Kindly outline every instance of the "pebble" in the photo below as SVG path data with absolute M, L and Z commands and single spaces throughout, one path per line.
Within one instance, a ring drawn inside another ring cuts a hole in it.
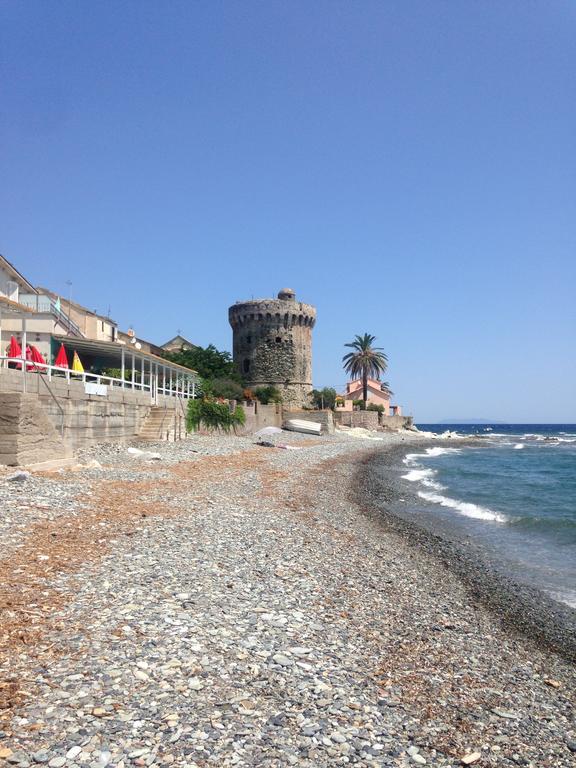
M 461 758 L 461 763 L 464 765 L 471 765 L 475 763 L 481 759 L 481 752 L 472 752 L 465 755 Z
M 11 660 L 24 690 L 34 693 L 5 726 L 15 753 L 6 762 L 24 768 L 41 752 L 49 768 L 67 765 L 94 768 L 230 766 L 405 768 L 408 764 L 452 768 L 477 754 L 471 748 L 481 744 L 486 764 L 564 765 L 572 748 L 565 698 L 549 680 L 570 691 L 573 673 L 559 660 L 506 633 L 478 603 L 471 610 L 469 594 L 443 566 L 422 555 L 411 537 L 401 538 L 380 524 L 381 496 L 365 508 L 357 504 L 351 485 L 368 442 L 335 435 L 309 447 L 307 436 L 281 435 L 282 441 L 303 447 L 300 451 L 262 451 L 250 437 L 196 436 L 185 442 L 148 446 L 162 455 L 161 464 L 127 461 L 125 446 L 97 446 L 80 456 L 85 469 L 48 478 L 33 476 L 25 483 L 0 483 L 0 533 L 7 541 L 7 554 L 22 544 L 28 526 L 39 523 L 58 538 L 60 520 L 73 520 L 85 534 L 94 526 L 95 555 L 79 573 L 59 575 L 54 581 L 64 600 L 58 611 L 58 625 L 48 622 L 44 643 L 63 650 L 45 660 L 23 644 Z M 117 504 L 120 524 L 107 515 L 91 518 L 95 499 L 102 508 Z M 43 592 L 53 586 L 46 582 L 29 597 L 32 622 Z M 460 760 L 438 750 L 437 744 L 451 744 Z M 374 476 L 375 489 L 385 497 L 390 490 Z M 47 556 L 56 563 L 49 545 L 31 556 Z M 401 441 L 386 435 L 382 445 Z

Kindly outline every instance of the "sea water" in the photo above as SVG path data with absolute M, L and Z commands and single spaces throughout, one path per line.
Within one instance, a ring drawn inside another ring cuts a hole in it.
M 404 460 L 403 481 L 417 493 L 418 503 L 415 513 L 423 521 L 435 519 L 446 530 L 473 538 L 502 569 L 520 580 L 543 589 L 555 598 L 576 608 L 576 425 L 419 425 L 419 429 L 440 433 L 448 429 L 462 436 L 480 435 L 477 445 L 459 445 L 457 440 L 451 445 L 434 446 L 408 454 Z

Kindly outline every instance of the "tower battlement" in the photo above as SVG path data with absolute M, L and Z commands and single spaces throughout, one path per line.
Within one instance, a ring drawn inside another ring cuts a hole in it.
M 300 406 L 306 403 L 308 394 L 312 388 L 312 330 L 316 321 L 316 309 L 311 305 L 296 301 L 294 290 L 285 288 L 280 291 L 276 299 L 261 299 L 239 302 L 229 307 L 229 321 L 233 331 L 233 358 L 246 382 L 252 387 L 274 385 L 281 391 L 286 405 Z

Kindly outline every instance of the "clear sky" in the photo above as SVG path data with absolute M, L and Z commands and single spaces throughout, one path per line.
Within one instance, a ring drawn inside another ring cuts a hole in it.
M 140 336 L 161 343 L 180 331 L 194 342 L 232 349 L 226 308 L 236 300 L 272 296 L 285 285 L 319 309 L 314 338 L 314 385 L 342 386 L 343 343 L 364 332 L 374 333 L 390 359 L 388 378 L 399 402 L 420 421 L 466 416 L 530 422 L 576 421 L 576 4 L 571 0 L 397 0 L 127 1 L 3 0 L 0 4 L 0 252 L 33 282 L 67 295 L 66 281 L 72 281 L 72 298 L 117 320 L 124 330 L 131 324 Z

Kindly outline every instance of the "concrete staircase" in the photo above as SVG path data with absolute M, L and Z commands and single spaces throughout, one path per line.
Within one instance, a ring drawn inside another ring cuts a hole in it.
M 140 440 L 152 441 L 156 442 L 170 439 L 174 432 L 174 412 L 158 406 L 152 406 L 150 412 L 145 421 L 138 436 Z
M 186 423 L 185 408 L 182 403 L 175 403 L 175 409 L 158 406 L 152 406 L 148 415 L 146 418 L 138 435 L 138 439 L 145 441 L 177 441 L 186 439 L 187 435 L 186 430 Z

